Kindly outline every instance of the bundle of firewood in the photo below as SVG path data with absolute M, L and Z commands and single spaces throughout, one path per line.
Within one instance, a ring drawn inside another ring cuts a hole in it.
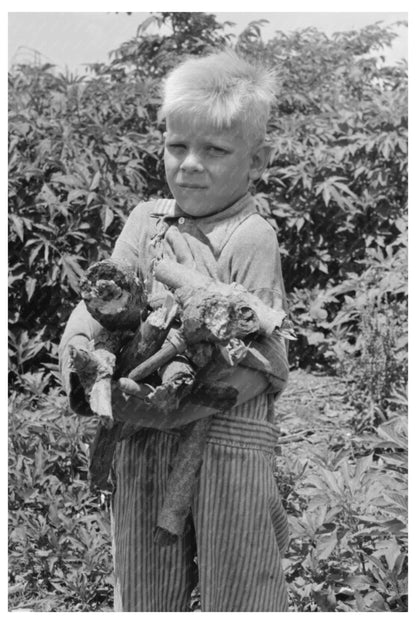
M 286 338 L 293 337 L 284 311 L 271 309 L 238 284 L 223 284 L 175 262 L 160 259 L 154 268 L 154 277 L 168 288 L 164 303 L 152 311 L 146 298 L 144 284 L 128 265 L 111 260 L 105 260 L 90 267 L 81 283 L 81 294 L 90 313 L 102 325 L 102 331 L 86 351 L 71 347 L 72 368 L 80 378 L 92 411 L 102 418 L 91 452 L 90 474 L 93 485 L 103 488 L 106 484 L 114 450 L 124 425 L 113 417 L 111 386 L 113 380 L 127 377 L 130 381 L 124 380 L 124 388 L 131 384 L 132 393 L 164 414 L 174 411 L 191 392 L 194 402 L 212 407 L 219 412 L 229 409 L 237 402 L 237 390 L 218 385 L 218 368 L 229 368 L 241 362 L 251 366 L 258 355 L 248 344 L 248 339 L 260 335 L 268 335 L 277 330 Z M 168 482 L 166 498 L 158 519 L 156 538 L 160 543 L 169 543 L 182 533 L 190 505 L 196 473 L 200 465 L 212 418 L 205 418 L 184 427 L 177 454 Z

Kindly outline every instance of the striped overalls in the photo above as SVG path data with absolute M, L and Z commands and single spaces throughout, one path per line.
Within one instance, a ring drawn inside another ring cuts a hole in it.
M 237 419 L 231 413 L 215 417 L 198 480 L 187 530 L 183 538 L 174 544 L 162 547 L 154 543 L 153 534 L 159 509 L 162 504 L 170 465 L 174 457 L 178 438 L 176 434 L 151 430 L 140 432 L 122 443 L 117 463 L 117 487 L 114 500 L 113 536 L 115 552 L 115 611 L 188 611 L 190 594 L 198 579 L 194 559 L 197 554 L 201 597 L 201 610 L 207 611 L 287 611 L 287 596 L 281 561 L 288 542 L 287 521 L 272 472 L 273 451 L 276 444 L 274 426 L 255 418 L 264 412 L 264 395 L 245 404 Z

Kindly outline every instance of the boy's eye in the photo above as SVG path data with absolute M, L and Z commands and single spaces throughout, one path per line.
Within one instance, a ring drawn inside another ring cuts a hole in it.
M 207 152 L 212 155 L 224 155 L 228 153 L 224 148 L 212 145 L 207 147 Z
M 174 151 L 182 151 L 186 149 L 186 145 L 181 143 L 167 143 L 167 146 L 169 150 Z

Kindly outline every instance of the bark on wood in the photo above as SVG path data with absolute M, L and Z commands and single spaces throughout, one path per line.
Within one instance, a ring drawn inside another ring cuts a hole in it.
M 78 353 L 73 349 L 71 354 L 73 370 L 78 373 L 86 392 L 92 411 L 100 417 L 105 428 L 111 428 L 114 423 L 112 412 L 111 397 L 111 382 L 115 369 L 116 356 L 119 352 L 122 341 L 122 332 L 131 329 L 136 329 L 140 322 L 146 305 L 146 300 L 143 282 L 137 276 L 131 267 L 124 263 L 112 260 L 103 260 L 92 265 L 88 270 L 80 283 L 81 294 L 90 313 L 103 327 L 102 331 L 94 342 L 94 353 L 92 348 L 89 353 Z M 86 383 L 85 374 L 89 369 L 93 376 L 92 381 Z M 85 360 L 88 355 L 90 359 L 89 365 Z
M 94 348 L 94 345 L 90 345 L 90 350 L 80 349 L 70 346 L 70 355 L 72 368 L 78 375 L 84 388 L 84 391 L 89 402 L 92 412 L 101 418 L 105 428 L 110 428 L 113 424 L 113 420 L 111 400 L 111 380 L 113 375 L 116 357 L 114 353 L 106 349 L 100 348 Z M 105 343 L 109 346 L 109 340 Z
M 85 276 L 80 282 L 81 294 L 91 315 L 104 327 L 111 331 L 123 329 L 136 329 L 140 322 L 147 303 L 143 281 L 138 278 L 136 273 L 128 264 L 113 260 L 103 260 L 92 265 L 88 270 Z
M 144 361 L 130 372 L 128 376 L 131 379 L 138 381 L 144 379 L 173 359 L 177 355 L 184 352 L 186 348 L 186 344 L 183 338 L 181 330 L 171 329 L 166 336 L 166 340 L 162 346 L 157 352 L 153 352 L 148 359 Z
M 240 294 L 234 292 L 232 287 L 227 295 L 218 291 L 216 284 L 212 283 L 208 287 L 193 289 L 186 287 L 182 287 L 175 292 L 175 297 L 179 303 L 182 325 L 182 330 L 185 341 L 189 344 L 203 341 L 226 344 L 231 338 L 240 337 L 245 337 L 260 331 L 260 323 L 255 311 L 242 300 Z
M 194 289 L 208 289 L 213 287 L 218 294 L 222 294 L 226 297 L 233 297 L 236 302 L 236 316 L 241 317 L 242 322 L 247 312 L 247 308 L 250 308 L 250 314 L 254 313 L 257 317 L 260 326 L 259 330 L 262 334 L 270 335 L 275 328 L 280 328 L 286 315 L 283 309 L 279 310 L 273 309 L 266 305 L 256 296 L 246 290 L 242 285 L 234 283 L 230 284 L 224 284 L 206 276 L 201 275 L 196 271 L 178 263 L 161 259 L 155 266 L 154 274 L 157 279 L 171 289 L 177 290 L 185 286 Z
M 149 359 L 152 355 L 160 349 L 165 341 L 169 331 L 169 319 L 165 319 L 163 313 L 158 310 L 151 313 L 141 324 L 137 329 L 132 337 L 121 350 L 117 358 L 115 377 L 128 376 L 138 366 Z M 138 379 L 144 379 L 148 374 L 136 378 Z
M 154 535 L 155 542 L 163 546 L 168 545 L 176 541 L 177 537 L 183 534 L 186 519 L 189 513 L 196 482 L 196 477 L 202 462 L 202 451 L 205 446 L 211 424 L 212 417 L 199 420 L 185 427 L 183 433 L 168 481 L 164 503 L 158 517 L 157 524 Z
M 95 434 L 93 442 L 90 448 L 89 476 L 92 490 L 97 489 L 103 491 L 110 489 L 109 480 L 109 475 L 111 468 L 116 447 L 122 432 L 123 424 L 116 421 L 111 429 L 107 429 L 99 425 Z
M 178 409 L 181 401 L 192 391 L 195 381 L 196 372 L 185 357 L 175 356 L 173 360 L 169 361 L 160 372 L 161 382 L 148 396 L 147 398 L 162 414 L 167 415 Z

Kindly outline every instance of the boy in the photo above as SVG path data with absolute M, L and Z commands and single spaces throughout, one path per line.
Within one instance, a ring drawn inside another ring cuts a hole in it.
M 118 448 L 115 464 L 116 483 L 112 510 L 115 577 L 115 611 L 187 611 L 190 595 L 199 575 L 202 611 L 287 611 L 287 593 L 281 561 L 288 542 L 287 521 L 273 476 L 272 459 L 277 437 L 272 415 L 275 397 L 285 386 L 288 374 L 285 344 L 277 335 L 256 340 L 256 345 L 268 362 L 267 373 L 239 366 L 231 370 L 224 382 L 238 390 L 238 404 L 227 412 L 215 414 L 208 438 L 184 537 L 164 548 L 154 542 L 153 532 L 164 495 L 168 474 L 178 443 L 178 427 L 214 413 L 212 408 L 196 405 L 191 396 L 169 419 L 145 409 L 139 396 L 122 397 L 123 379 L 113 397 L 115 418 L 130 423 Z M 152 278 L 152 264 L 157 257 L 169 258 L 225 283 L 238 282 L 272 308 L 285 305 L 278 247 L 274 231 L 258 214 L 249 191 L 250 183 L 260 177 L 267 163 L 268 149 L 264 142 L 274 87 L 273 76 L 262 68 L 251 66 L 229 50 L 197 59 L 189 59 L 177 67 L 165 80 L 161 118 L 166 120 L 164 160 L 167 180 L 174 199 L 142 203 L 133 210 L 115 246 L 113 257 L 130 263 L 145 280 L 151 297 L 163 296 L 164 287 Z M 99 327 L 81 304 L 73 312 L 60 345 L 63 381 L 70 397 L 80 396 L 79 389 L 69 383 L 68 346 L 90 340 Z M 132 420 L 136 421 L 136 433 L 132 432 Z M 198 570 L 193 562 L 197 554 Z

